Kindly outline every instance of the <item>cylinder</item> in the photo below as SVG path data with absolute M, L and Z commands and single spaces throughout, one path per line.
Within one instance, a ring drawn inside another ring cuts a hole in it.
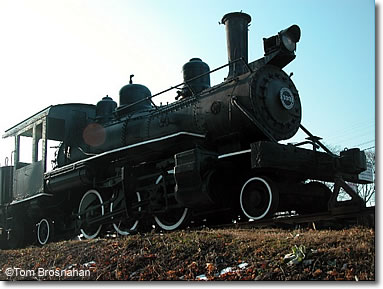
M 228 59 L 229 63 L 243 57 L 243 61 L 238 61 L 234 63 L 229 66 L 229 71 L 228 78 L 234 77 L 242 74 L 246 72 L 245 63 L 249 62 L 248 61 L 248 25 L 251 21 L 250 15 L 240 12 L 232 12 L 234 13 L 229 13 L 223 16 L 221 23 L 225 24 L 226 32 L 227 43 Z

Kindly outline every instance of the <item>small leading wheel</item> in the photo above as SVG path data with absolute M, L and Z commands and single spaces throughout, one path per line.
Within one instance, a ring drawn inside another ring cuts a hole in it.
M 104 210 L 103 201 L 101 196 L 97 190 L 91 189 L 85 193 L 80 202 L 78 211 L 79 217 L 83 222 L 80 231 L 86 239 L 91 239 L 96 238 L 99 234 L 103 224 L 91 223 L 93 219 L 104 215 Z
M 190 209 L 183 207 L 177 207 L 177 202 L 174 196 L 174 186 L 166 182 L 166 177 L 164 181 L 162 174 L 157 179 L 155 183 L 158 187 L 158 193 L 164 198 L 168 198 L 168 206 L 174 208 L 168 208 L 165 212 L 157 214 L 154 217 L 155 222 L 160 228 L 164 230 L 169 231 L 175 230 L 184 226 L 189 222 L 190 216 Z M 168 192 L 172 192 L 171 194 L 167 194 Z
M 258 177 L 253 177 L 248 180 L 245 183 L 242 187 L 240 195 L 240 204 L 242 211 L 247 218 L 255 220 L 259 220 L 265 217 L 274 213 L 277 208 L 279 200 L 279 196 L 276 188 L 272 185 L 271 181 L 266 178 Z
M 330 200 L 332 193 L 330 189 L 325 184 L 318 182 L 310 182 L 305 185 L 305 194 L 304 194 L 307 204 L 305 207 L 299 209 L 298 212 L 301 214 L 308 214 L 313 213 L 324 212 L 328 211 L 328 204 Z
M 37 240 L 40 245 L 44 245 L 48 243 L 52 238 L 53 234 L 53 224 L 49 221 L 46 219 L 44 218 L 40 220 L 40 222 L 36 225 L 37 227 Z
M 123 213 L 123 217 L 113 224 L 113 226 L 117 233 L 121 235 L 127 235 L 131 234 L 132 231 L 136 230 L 139 223 L 139 220 L 135 218 L 130 217 L 124 214 Z M 124 193 L 121 191 L 117 197 L 115 201 L 110 204 L 110 212 L 112 213 L 114 208 L 114 210 L 118 210 L 122 209 L 125 210 L 125 204 L 124 197 L 125 196 L 119 195 Z M 137 212 L 141 212 L 142 209 L 141 206 L 136 207 L 135 208 L 134 203 L 138 204 L 137 203 L 141 202 L 141 196 L 139 192 L 136 192 L 135 198 L 131 200 L 128 200 L 128 205 L 132 205 L 132 210 L 136 211 Z

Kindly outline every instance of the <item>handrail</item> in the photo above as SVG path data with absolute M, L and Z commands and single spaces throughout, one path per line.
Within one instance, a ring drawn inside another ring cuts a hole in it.
M 337 155 L 336 155 L 329 150 L 325 145 L 320 142 L 319 138 L 310 133 L 301 123 L 299 127 L 309 136 L 309 137 L 311 141 L 312 141 L 321 147 L 325 152 L 334 157 L 337 157 Z
M 167 92 L 173 89 L 175 89 L 181 86 L 181 85 L 185 85 L 189 86 L 189 83 L 195 80 L 210 74 L 235 63 L 239 61 L 243 61 L 248 67 L 251 73 L 252 71 L 248 65 L 245 61 L 243 57 L 237 59 L 219 67 L 192 78 L 186 81 L 171 87 L 162 91 L 151 96 L 146 97 L 142 99 L 132 103 L 121 108 L 116 110 L 117 113 L 121 113 L 138 104 L 142 102 L 150 100 L 153 105 L 154 105 L 157 110 L 158 108 L 154 103 L 152 99 L 157 96 Z
M 236 96 L 232 96 L 231 100 L 232 104 L 236 106 L 254 125 L 266 136 L 272 141 L 276 143 L 279 142 L 271 135 L 272 134 L 268 132 L 249 111 L 238 102 L 238 98 Z

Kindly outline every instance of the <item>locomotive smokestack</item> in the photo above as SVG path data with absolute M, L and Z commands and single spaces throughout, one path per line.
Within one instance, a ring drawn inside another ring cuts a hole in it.
M 238 59 L 242 57 L 247 64 L 248 60 L 248 24 L 250 23 L 251 19 L 250 15 L 240 12 L 227 13 L 229 14 L 224 15 L 221 21 L 226 27 L 227 46 L 228 54 L 228 59 L 229 63 Z M 243 61 L 237 61 L 229 66 L 229 71 L 228 78 L 234 77 L 243 74 L 246 70 L 245 66 Z

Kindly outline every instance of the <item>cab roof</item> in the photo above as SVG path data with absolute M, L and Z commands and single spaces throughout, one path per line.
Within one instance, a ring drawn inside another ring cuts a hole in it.
M 95 111 L 95 105 L 90 104 L 74 103 L 65 104 L 53 105 L 49 106 L 37 113 L 31 116 L 23 121 L 8 129 L 5 132 L 2 136 L 2 138 L 5 138 L 18 135 L 29 129 L 35 123 L 39 121 L 44 118 L 63 119 L 65 120 L 68 116 L 68 111 Z

